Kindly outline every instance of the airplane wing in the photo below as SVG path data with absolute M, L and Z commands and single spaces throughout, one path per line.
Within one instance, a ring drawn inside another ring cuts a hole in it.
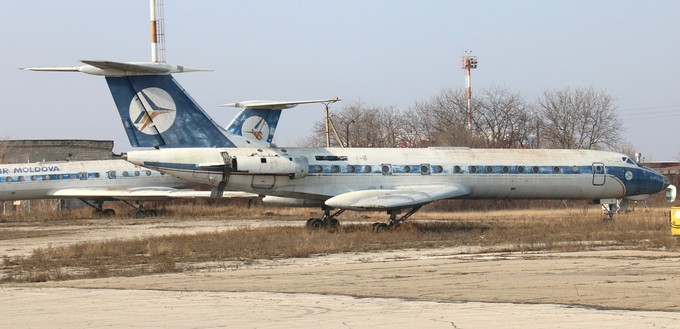
M 334 208 L 354 210 L 384 210 L 405 208 L 409 208 L 429 203 L 435 201 L 453 198 L 466 195 L 470 193 L 469 187 L 457 185 L 420 185 L 418 186 L 410 186 L 394 189 L 366 190 L 347 192 L 326 200 L 325 204 Z
M 71 198 L 94 200 L 115 200 L 138 201 L 148 201 L 163 200 L 177 198 L 210 198 L 211 191 L 198 191 L 190 189 L 178 189 L 162 187 L 144 187 L 142 188 L 119 189 L 111 188 L 70 188 L 54 190 L 47 193 L 49 195 L 54 197 Z M 223 198 L 255 198 L 259 195 L 245 192 L 236 192 L 224 191 Z
M 332 103 L 341 100 L 336 97 L 335 98 L 322 100 L 314 100 L 292 101 L 280 101 L 258 100 L 245 101 L 225 104 L 219 106 L 232 107 L 242 108 L 259 109 L 288 109 L 296 106 L 301 104 L 320 103 Z

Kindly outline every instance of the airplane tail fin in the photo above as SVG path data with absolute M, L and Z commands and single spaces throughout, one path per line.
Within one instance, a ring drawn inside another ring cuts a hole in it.
M 91 60 L 82 60 L 85 65 L 77 67 L 65 67 L 23 68 L 23 70 L 42 71 L 78 72 L 105 77 L 132 147 L 174 148 L 179 147 L 269 147 L 272 143 L 282 110 L 291 108 L 301 104 L 318 103 L 329 104 L 339 101 L 338 97 L 323 100 L 285 101 L 248 101 L 224 105 L 243 109 L 225 130 L 213 121 L 177 82 L 172 76 L 173 73 L 208 71 L 204 69 L 160 63 L 122 62 Z
M 114 100 L 132 147 L 151 147 L 162 148 L 185 147 L 235 147 L 234 143 L 227 137 L 227 132 L 213 121 L 177 82 L 170 74 L 158 75 L 106 76 L 106 80 Z
M 273 140 L 282 110 L 289 109 L 301 104 L 320 103 L 325 103 L 327 104 L 339 101 L 337 97 L 332 99 L 318 100 L 288 101 L 248 101 L 226 104 L 221 106 L 237 107 L 242 109 L 226 128 L 231 138 L 238 147 L 246 146 L 270 146 Z

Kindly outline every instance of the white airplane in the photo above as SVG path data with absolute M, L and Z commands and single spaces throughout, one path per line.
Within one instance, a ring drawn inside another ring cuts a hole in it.
M 122 201 L 135 208 L 133 215 L 138 218 L 156 215 L 156 210 L 144 208 L 143 201 L 167 200 L 174 198 L 202 198 L 210 196 L 211 191 L 196 191 L 190 188 L 198 184 L 135 165 L 123 160 L 95 160 L 91 161 L 45 162 L 0 165 L 0 201 L 25 200 L 55 198 L 78 198 L 95 209 L 95 213 L 107 216 L 115 216 L 115 210 L 103 208 L 104 201 Z M 225 193 L 224 197 L 256 197 L 258 195 L 240 192 Z M 136 208 L 130 202 L 138 203 Z
M 668 179 L 657 172 L 639 165 L 622 153 L 588 150 L 561 150 L 436 148 L 416 149 L 314 148 L 236 147 L 246 145 L 217 125 L 204 123 L 213 122 L 169 74 L 159 75 L 147 74 L 143 68 L 152 63 L 128 65 L 124 76 L 106 77 L 121 116 L 134 111 L 141 98 L 147 97 L 160 106 L 145 106 L 152 109 L 171 108 L 175 111 L 162 125 L 156 120 L 156 130 L 151 132 L 138 125 L 126 126 L 131 142 L 147 139 L 158 142 L 154 150 L 127 152 L 127 161 L 188 180 L 213 185 L 217 191 L 232 190 L 265 195 L 264 202 L 289 205 L 320 206 L 324 211 L 324 217 L 308 219 L 308 227 L 335 226 L 339 224 L 336 217 L 346 210 L 383 210 L 391 216 L 387 223 L 376 223 L 377 230 L 398 225 L 427 203 L 447 199 L 582 199 L 604 204 L 615 204 L 617 199 L 644 200 L 651 194 L 664 190 L 669 184 Z M 191 140 L 185 147 L 180 147 L 185 140 Z

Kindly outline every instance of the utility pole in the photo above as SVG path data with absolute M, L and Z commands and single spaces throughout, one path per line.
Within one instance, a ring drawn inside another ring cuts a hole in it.
M 340 140 L 337 136 L 337 132 L 333 123 L 330 118 L 329 113 L 329 108 L 330 104 L 334 103 L 340 100 L 340 99 L 336 97 L 337 98 L 322 103 L 325 107 L 325 129 L 326 147 L 330 147 L 330 132 L 329 128 L 332 128 L 334 131 L 337 139 Z
M 462 68 L 466 70 L 467 97 L 467 126 L 468 130 L 472 131 L 472 113 L 471 100 L 472 96 L 471 91 L 471 69 L 477 69 L 477 57 L 471 55 L 471 51 L 465 50 L 462 59 Z
M 150 0 L 150 10 L 151 32 L 151 46 L 152 56 L 151 61 L 154 63 L 165 63 L 165 46 L 164 41 L 165 37 L 164 28 L 164 11 L 163 0 Z

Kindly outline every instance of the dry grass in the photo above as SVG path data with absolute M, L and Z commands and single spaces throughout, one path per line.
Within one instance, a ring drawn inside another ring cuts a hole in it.
M 418 212 L 417 219 L 393 231 L 376 234 L 372 232 L 370 222 L 385 219 L 385 214 L 369 213 L 373 220 L 365 219 L 366 213 L 352 213 L 342 216 L 344 223 L 339 232 L 311 231 L 298 227 L 260 228 L 193 234 L 155 236 L 126 240 L 81 243 L 69 246 L 37 249 L 28 257 L 5 258 L 2 265 L 3 282 L 27 282 L 120 276 L 134 276 L 196 270 L 199 263 L 233 261 L 248 263 L 260 259 L 276 259 L 294 257 L 308 257 L 318 254 L 412 248 L 432 248 L 464 245 L 481 246 L 488 251 L 526 251 L 530 250 L 575 251 L 602 248 L 618 248 L 680 250 L 680 240 L 671 236 L 667 208 L 661 208 L 646 212 L 638 211 L 617 216 L 614 221 L 604 221 L 602 213 L 596 210 L 586 211 L 579 207 L 557 210 L 528 210 L 448 213 L 440 212 Z M 252 216 L 290 217 L 300 220 L 305 210 L 284 208 L 251 209 L 246 212 L 244 207 L 221 208 L 233 218 L 242 219 L 245 212 Z M 187 210 L 178 205 L 175 214 L 189 211 L 188 218 L 215 216 L 215 207 L 205 207 L 212 212 L 204 214 L 201 209 Z

